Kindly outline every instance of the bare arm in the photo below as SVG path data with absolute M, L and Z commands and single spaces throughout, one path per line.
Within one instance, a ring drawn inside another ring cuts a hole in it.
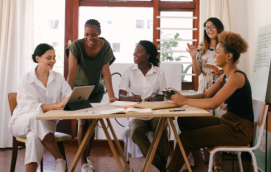
M 66 103 L 67 102 L 69 97 L 65 98 L 61 101 L 56 103 L 50 104 L 42 104 L 41 107 L 42 110 L 44 111 L 42 112 L 46 112 L 50 110 L 54 110 L 59 108 L 63 108 Z
M 199 108 L 206 109 L 214 109 L 218 107 L 220 105 L 227 99 L 238 89 L 242 87 L 243 87 L 244 83 L 245 83 L 245 79 L 244 75 L 239 73 L 234 73 L 236 74 L 233 74 L 226 84 L 215 94 L 215 88 L 212 89 L 212 87 L 204 94 L 206 94 L 206 98 L 200 99 L 196 99 L 186 98 L 180 94 L 177 94 L 172 96 L 172 100 L 176 103 L 180 105 L 187 105 Z
M 141 96 L 139 95 L 129 96 L 127 95 L 127 91 L 123 90 L 119 90 L 119 100 L 122 101 L 131 101 L 138 102 L 142 102 Z
M 74 82 L 77 74 L 77 60 L 74 56 L 70 50 L 69 53 L 69 70 L 67 78 L 67 82 L 68 82 L 71 88 L 75 87 L 74 86 Z
M 189 53 L 192 59 L 192 67 L 196 76 L 198 76 L 202 73 L 202 69 L 201 68 L 198 64 L 196 57 L 197 53 L 197 49 L 191 45 L 189 44 L 187 44 L 187 49 L 186 49 Z
M 102 73 L 104 80 L 105 85 L 108 93 L 110 102 L 113 102 L 117 100 L 115 97 L 113 90 L 112 83 L 111 75 L 109 67 L 109 63 L 105 64 L 102 68 Z

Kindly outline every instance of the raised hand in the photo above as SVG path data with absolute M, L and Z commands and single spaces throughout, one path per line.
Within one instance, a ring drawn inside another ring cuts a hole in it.
M 189 53 L 192 58 L 196 58 L 197 50 L 191 43 L 191 46 L 188 42 L 187 44 L 187 48 L 186 49 L 188 53 L 189 51 Z

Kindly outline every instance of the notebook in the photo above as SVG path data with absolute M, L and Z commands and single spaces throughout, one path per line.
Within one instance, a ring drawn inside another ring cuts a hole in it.
M 125 101 L 116 101 L 107 105 L 121 106 L 125 106 L 134 105 L 139 103 L 141 102 L 137 102 Z
M 126 108 L 128 109 L 122 108 L 116 108 L 114 109 L 107 110 L 103 110 L 99 113 L 102 115 L 109 114 L 121 114 L 125 113 L 123 114 L 134 113 L 150 113 L 151 115 L 152 111 L 151 109 L 147 109 L 131 108 Z

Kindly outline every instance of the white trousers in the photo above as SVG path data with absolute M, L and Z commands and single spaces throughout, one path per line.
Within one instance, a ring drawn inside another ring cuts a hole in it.
M 56 130 L 57 120 L 36 120 L 36 117 L 42 114 L 42 112 L 39 112 L 36 111 L 32 112 L 23 114 L 18 117 L 10 128 L 11 132 L 11 134 L 15 137 L 26 137 L 26 141 L 25 143 L 26 147 L 25 158 L 25 164 L 28 164 L 32 162 L 36 162 L 39 165 L 46 147 L 42 144 L 42 141 L 47 134 L 50 133 L 54 133 Z

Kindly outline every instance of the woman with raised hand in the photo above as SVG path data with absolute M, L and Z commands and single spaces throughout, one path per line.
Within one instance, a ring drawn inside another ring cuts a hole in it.
M 193 45 L 187 44 L 187 50 L 192 58 L 192 64 L 194 72 L 198 77 L 199 75 L 199 82 L 198 93 L 202 93 L 204 92 L 212 86 L 216 81 L 219 75 L 223 73 L 223 71 L 219 71 L 215 68 L 209 66 L 205 64 L 209 63 L 214 64 L 214 60 L 215 48 L 217 46 L 218 42 L 218 37 L 217 39 L 218 34 L 222 32 L 224 29 L 222 22 L 218 19 L 214 17 L 210 17 L 212 18 L 207 19 L 205 23 L 204 24 L 204 33 L 203 42 L 196 49 Z
M 164 97 L 162 91 L 166 86 L 166 80 L 165 75 L 163 71 L 159 66 L 159 59 L 157 58 L 158 52 L 156 46 L 152 42 L 143 40 L 137 44 L 134 54 L 134 65 L 126 69 L 123 73 L 119 88 L 119 101 L 133 101 L 137 102 L 148 101 L 152 102 L 157 101 L 163 101 Z M 160 118 L 144 117 L 146 118 L 129 118 L 129 125 L 131 130 L 132 140 L 140 149 L 144 157 L 146 157 L 151 144 L 146 134 L 149 130 L 154 132 L 157 126 Z M 161 172 L 166 172 L 166 163 L 168 158 L 169 152 L 169 146 L 167 132 L 166 127 L 163 132 L 156 152 L 152 164 Z M 127 95 L 127 91 L 131 91 L 132 95 L 131 96 Z
M 84 39 L 79 39 L 73 42 L 66 50 L 66 54 L 69 60 L 69 71 L 68 75 L 67 80 L 71 87 L 95 85 L 95 87 L 88 100 L 90 104 L 91 103 L 99 103 L 102 99 L 105 91 L 103 86 L 106 86 L 110 102 L 113 102 L 117 100 L 115 97 L 112 86 L 111 75 L 109 65 L 113 63 L 115 59 L 113 52 L 108 41 L 101 37 L 99 37 L 101 33 L 101 27 L 99 22 L 94 19 L 86 20 L 85 27 Z M 89 158 L 91 152 L 91 148 L 94 140 L 94 132 L 88 146 L 84 152 L 81 158 L 82 162 L 81 172 L 91 172 L 95 170 Z M 78 144 L 80 145 L 91 123 L 91 120 L 85 119 L 81 119 L 79 124 L 78 139 Z
M 36 117 L 50 110 L 61 108 L 65 105 L 72 91 L 68 83 L 67 83 L 62 75 L 56 72 L 52 71 L 54 65 L 56 61 L 54 48 L 47 44 L 39 44 L 36 48 L 32 57 L 34 62 L 39 64 L 33 71 L 28 73 L 23 77 L 18 86 L 17 99 L 17 104 L 9 123 L 9 130 L 14 137 L 26 137 L 25 168 L 25 172 L 36 172 L 38 166 L 42 158 L 45 148 L 53 155 L 56 161 L 55 164 L 56 172 L 66 172 L 66 162 L 61 155 L 56 144 L 54 133 L 56 130 L 57 120 L 36 120 Z
M 223 68 L 224 74 L 220 76 L 214 85 L 204 93 L 185 97 L 178 93 L 172 96 L 171 98 L 177 105 L 187 105 L 204 109 L 215 109 L 224 102 L 227 104 L 227 111 L 221 118 L 215 117 L 186 117 L 178 118 L 178 125 L 182 127 L 182 131 L 179 136 L 182 142 L 186 155 L 189 155 L 190 152 L 205 147 L 222 146 L 243 146 L 249 144 L 253 137 L 254 117 L 252 103 L 252 96 L 250 84 L 245 73 L 239 70 L 236 66 L 236 62 L 239 60 L 240 54 L 246 52 L 248 46 L 245 40 L 238 34 L 230 32 L 223 32 L 218 35 L 218 44 L 215 51 L 215 62 L 217 66 Z M 167 168 L 169 172 L 179 172 L 184 163 L 184 160 L 177 144 L 172 159 Z M 193 172 L 203 172 L 208 170 L 201 158 L 194 161 L 198 164 L 197 168 L 192 168 Z M 221 164 L 215 164 L 213 169 L 220 172 L 222 171 Z

